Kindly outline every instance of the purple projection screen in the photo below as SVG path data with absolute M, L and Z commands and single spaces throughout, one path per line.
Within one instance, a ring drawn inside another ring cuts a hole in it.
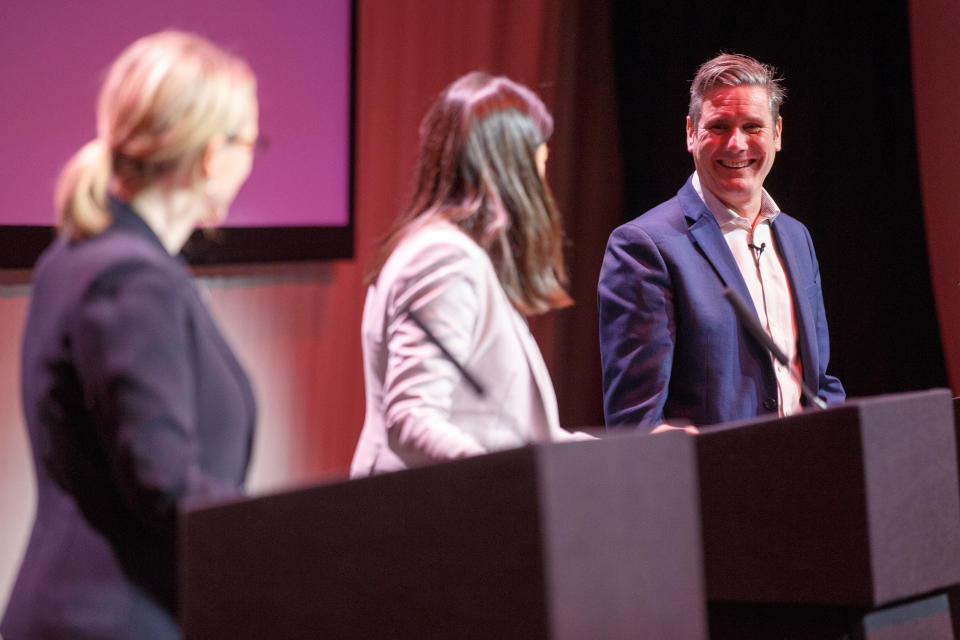
M 261 0 L 167 0 L 160 2 L 121 0 L 45 0 L 41 2 L 0 2 L 0 86 L 4 87 L 0 108 L 0 232 L 3 236 L 0 267 L 28 268 L 52 237 L 54 184 L 61 167 L 78 148 L 95 136 L 95 103 L 99 86 L 111 61 L 131 42 L 142 35 L 169 28 L 198 32 L 247 60 L 258 77 L 261 133 L 269 139 L 269 148 L 256 159 L 253 172 L 232 207 L 224 229 L 191 260 L 198 263 L 294 260 L 350 257 L 352 253 L 351 189 L 352 0 L 269 2 Z

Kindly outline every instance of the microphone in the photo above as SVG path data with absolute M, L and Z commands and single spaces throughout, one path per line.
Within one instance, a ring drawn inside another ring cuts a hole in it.
M 765 248 L 765 242 L 762 242 L 759 247 L 751 243 L 748 243 L 748 247 L 753 250 L 756 258 L 759 259 L 763 252 Z
M 750 309 L 739 295 L 731 287 L 725 287 L 722 292 L 733 308 L 740 322 L 760 345 L 770 352 L 776 360 L 786 367 L 790 374 L 800 385 L 803 396 L 814 406 L 820 409 L 826 409 L 826 403 L 813 392 L 790 365 L 787 357 L 762 327 L 756 315 Z
M 431 342 L 440 350 L 443 355 L 460 373 L 464 379 L 479 397 L 484 397 L 486 392 L 484 388 L 445 347 L 436 336 L 411 308 L 407 308 L 406 313 L 410 318 L 424 333 L 430 342 Z

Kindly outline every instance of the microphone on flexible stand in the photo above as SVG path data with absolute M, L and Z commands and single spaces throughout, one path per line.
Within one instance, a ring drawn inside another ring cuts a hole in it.
M 761 326 L 757 317 L 747 306 L 741 297 L 731 287 L 725 287 L 722 292 L 733 308 L 741 324 L 753 337 L 759 344 L 770 352 L 774 358 L 787 368 L 791 375 L 800 385 L 803 396 L 814 406 L 820 409 L 827 409 L 826 403 L 811 390 L 791 366 L 786 356 Z

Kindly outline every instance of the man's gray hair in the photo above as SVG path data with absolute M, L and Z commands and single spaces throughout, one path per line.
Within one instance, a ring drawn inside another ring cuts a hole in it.
M 769 97 L 769 106 L 773 124 L 776 124 L 780 108 L 786 96 L 786 91 L 774 67 L 764 64 L 749 56 L 738 54 L 728 54 L 722 53 L 701 65 L 691 85 L 689 109 L 688 114 L 692 128 L 696 130 L 701 113 L 705 94 L 717 87 L 733 87 L 745 85 L 762 87 L 767 90 Z

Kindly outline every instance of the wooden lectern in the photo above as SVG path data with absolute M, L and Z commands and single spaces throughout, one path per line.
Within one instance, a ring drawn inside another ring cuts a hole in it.
M 699 434 L 625 435 L 592 442 L 538 446 L 381 476 L 187 511 L 181 519 L 182 620 L 189 638 L 706 638 L 755 638 L 954 639 L 960 578 L 960 498 L 953 400 L 946 389 L 852 400 L 841 407 L 779 419 L 760 419 L 705 428 Z
M 858 399 L 836 408 L 779 419 L 762 419 L 707 428 L 697 438 L 705 565 L 711 638 L 838 638 L 848 632 L 867 638 L 954 638 L 945 588 L 960 582 L 960 501 L 952 399 L 948 389 Z
M 529 447 L 401 472 L 186 511 L 180 517 L 181 617 L 187 638 L 684 638 L 707 638 L 694 439 L 677 433 Z

